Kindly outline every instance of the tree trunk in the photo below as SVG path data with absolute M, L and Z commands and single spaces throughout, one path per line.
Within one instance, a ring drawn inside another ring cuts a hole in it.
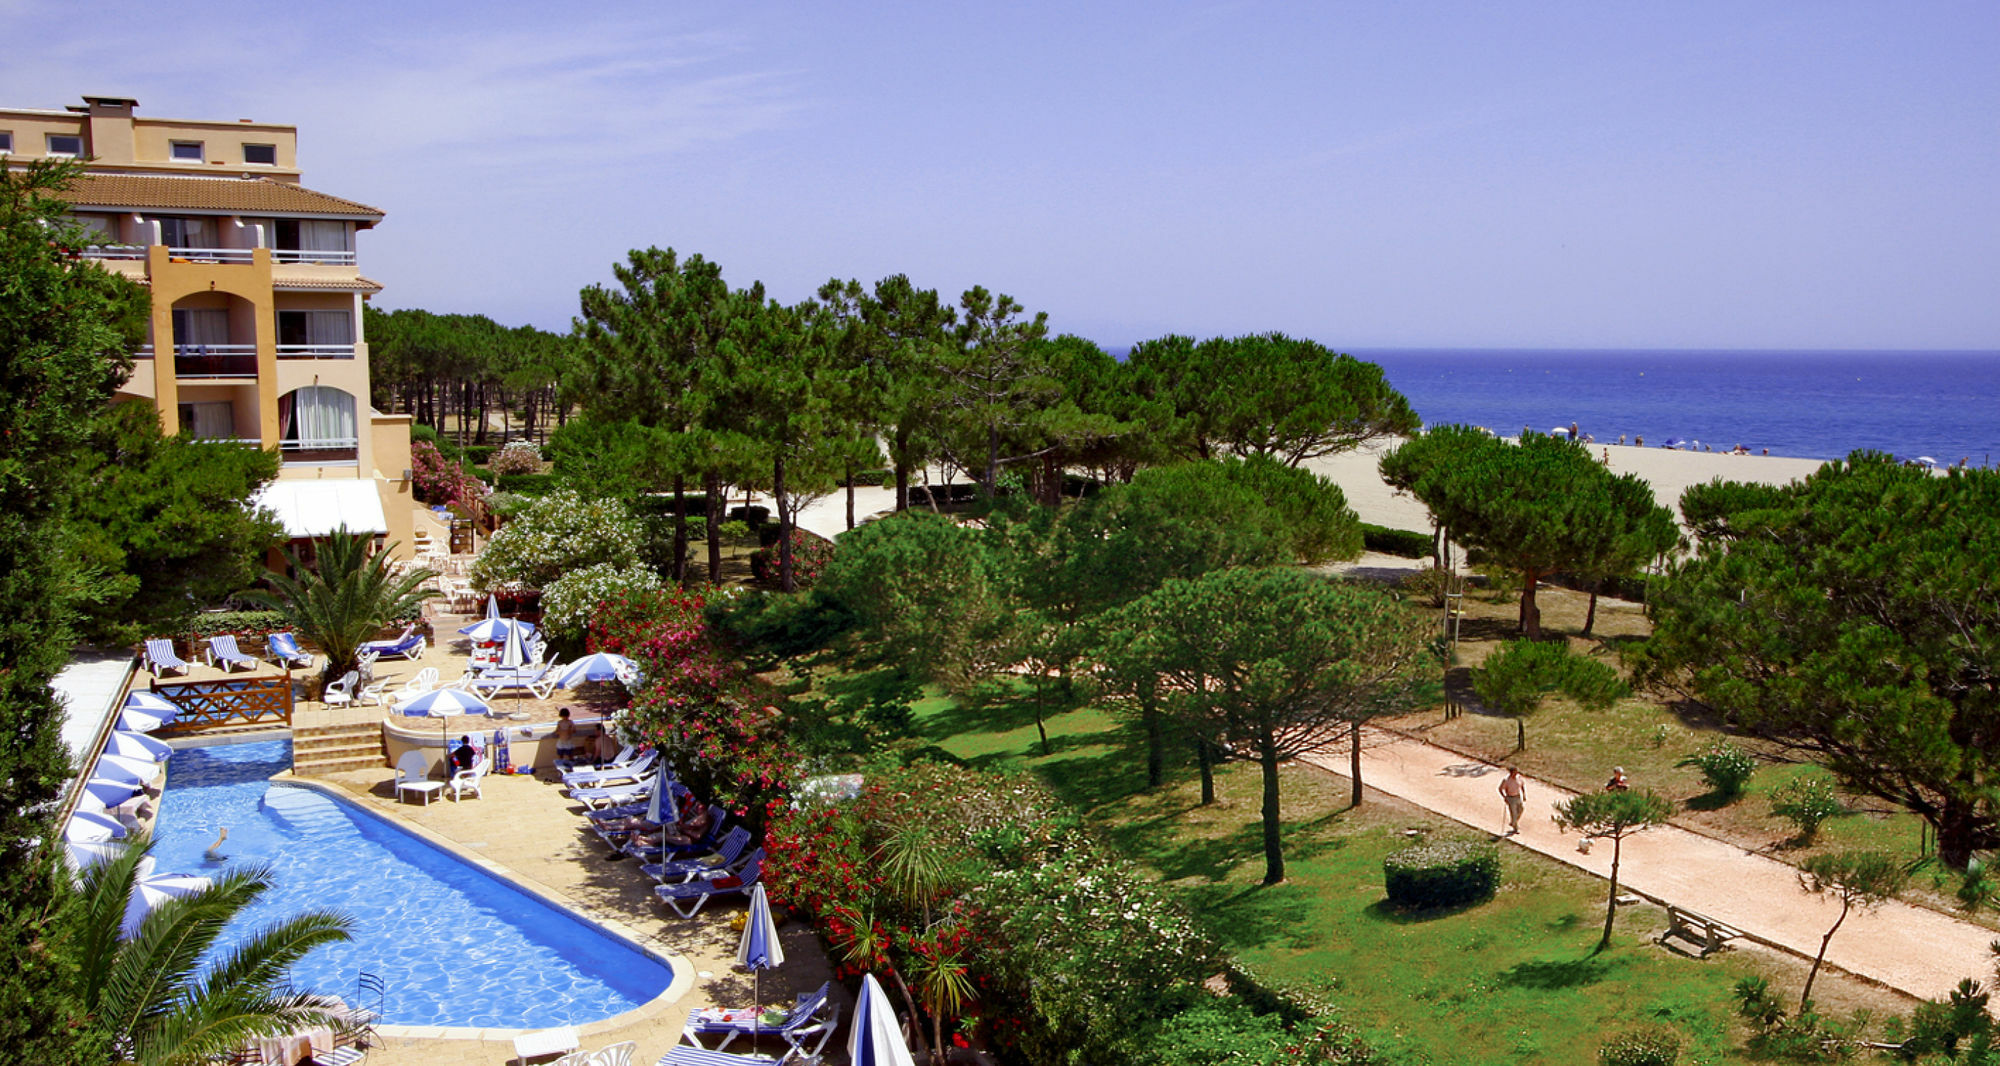
M 895 466 L 894 474 L 895 480 L 895 493 L 894 510 L 899 513 L 908 509 L 909 503 L 910 471 L 907 465 L 899 462 Z
M 474 439 L 474 443 L 478 445 L 486 445 L 488 429 L 487 425 L 488 403 L 487 386 L 482 382 L 477 387 L 478 404 L 477 409 L 478 414 Z
M 1599 590 L 1602 583 L 1601 579 L 1592 582 L 1589 598 L 1586 619 L 1580 635 L 1587 638 L 1591 636 L 1594 623 L 1595 613 L 1598 603 Z
M 1262 883 L 1268 885 L 1282 882 L 1285 876 L 1280 820 L 1279 761 L 1276 742 L 1267 729 L 1259 739 L 1259 751 L 1262 768 L 1263 798 L 1262 806 L 1263 840 L 1267 869 Z
M 1595 951 L 1602 952 L 1610 946 L 1615 918 L 1615 910 L 1618 891 L 1618 880 L 1623 833 L 1614 833 L 1612 837 L 1614 845 L 1613 860 L 1611 865 L 1607 911 L 1602 937 Z
M 685 476 L 677 473 L 673 480 L 673 487 L 675 514 L 675 530 L 673 544 L 673 555 L 672 574 L 677 585 L 686 585 L 686 555 L 687 533 L 685 517 Z
M 1952 869 L 1962 871 L 1966 869 L 1980 841 L 1977 821 L 1977 813 L 1972 803 L 1957 799 L 1946 799 L 1937 815 L 1936 832 L 1939 859 Z
M 1195 741 L 1200 776 L 1201 794 L 1201 806 L 1212 806 L 1216 801 L 1214 778 L 1214 761 L 1211 747 L 1207 739 L 1198 737 Z
M 899 971 L 892 967 L 889 971 L 905 1001 L 909 1014 L 909 1023 L 908 1030 L 914 1034 L 919 1044 L 925 1043 L 925 1036 L 921 1022 L 921 1015 L 912 992 Z M 932 1049 L 926 1047 L 921 1049 L 919 1053 L 929 1057 Z M 942 1063 L 942 1055 L 935 1060 Z
M 851 464 L 848 467 L 845 488 L 846 503 L 845 528 L 851 532 L 855 527 L 855 472 Z
M 1517 745 L 1515 750 L 1517 753 L 1525 750 L 1525 715 L 1516 716 L 1517 728 Z
M 1835 923 L 1823 937 L 1821 946 L 1809 971 L 1801 996 L 1799 1014 L 1803 1015 L 1808 1011 L 1811 1003 L 1810 994 L 1818 971 L 1821 967 L 1831 939 L 1844 921 L 1851 907 L 1851 901 L 1843 895 L 1841 911 Z
M 791 520 L 785 481 L 785 462 L 782 449 L 776 455 L 773 472 L 774 476 L 773 493 L 779 520 L 778 556 L 780 591 L 787 593 L 795 592 L 792 551 Z
M 1154 688 L 1150 683 L 1142 687 L 1138 696 L 1147 743 L 1147 765 L 1148 787 L 1158 788 L 1164 781 L 1165 738 L 1165 717 L 1158 708 Z
M 998 426 L 989 427 L 987 434 L 987 455 L 983 487 L 988 501 L 997 498 L 997 477 L 999 465 L 998 455 L 999 449 L 999 433 Z
M 1519 621 L 1520 631 L 1530 639 L 1538 639 L 1541 635 L 1539 623 L 1539 614 L 1535 596 L 1540 571 L 1532 568 L 1523 569 L 1523 587 L 1520 598 Z
M 1034 684 L 1035 692 L 1034 708 L 1035 722 L 1037 729 L 1042 753 L 1045 758 L 1052 753 L 1045 725 L 1045 692 L 1047 681 L 1045 670 L 1038 669 Z
M 1350 724 L 1350 774 L 1351 778 L 1350 807 L 1357 808 L 1363 804 L 1362 750 L 1361 740 L 1362 721 L 1357 717 Z
M 706 534 L 709 580 L 711 584 L 720 584 L 722 567 L 721 548 L 719 537 L 719 527 L 723 519 L 723 502 L 719 477 L 711 471 L 704 476 L 704 484 L 706 523 Z

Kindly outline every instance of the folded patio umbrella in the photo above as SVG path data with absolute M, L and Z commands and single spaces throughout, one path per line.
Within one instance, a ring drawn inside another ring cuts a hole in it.
M 114 730 L 107 741 L 105 752 L 125 757 L 147 759 L 156 762 L 164 761 L 172 756 L 173 749 L 169 745 L 138 732 Z
M 781 965 L 785 958 L 762 882 L 753 885 L 748 913 L 737 957 L 737 962 L 753 971 L 753 1003 L 761 1005 L 761 970 Z M 761 1010 L 752 1022 L 752 1036 L 754 1041 L 761 1017 Z
M 138 708 L 128 707 L 120 712 L 116 727 L 121 730 L 139 732 L 151 732 L 172 720 L 172 716 L 163 716 L 153 712 Z
M 142 787 L 152 782 L 158 777 L 160 770 L 159 763 L 149 758 L 136 758 L 106 753 L 97 760 L 93 777 L 130 782 Z
M 170 718 L 178 714 L 179 708 L 170 701 L 153 693 L 144 691 L 135 691 L 128 695 L 122 706 L 126 708 L 136 708 L 152 713 L 156 713 Z
M 914 1066 L 913 1058 L 902 1036 L 893 1010 L 879 983 L 872 974 L 864 974 L 861 991 L 856 1003 L 849 1048 L 852 1066 Z
M 128 940 L 137 933 L 147 915 L 155 908 L 170 899 L 187 897 L 210 887 L 212 883 L 209 878 L 192 875 L 174 873 L 160 874 L 154 872 L 154 860 L 151 855 L 141 860 L 121 929 L 121 937 Z
M 65 840 L 71 843 L 93 843 L 121 839 L 127 835 L 126 828 L 113 817 L 103 812 L 86 810 L 75 811 L 65 829 Z

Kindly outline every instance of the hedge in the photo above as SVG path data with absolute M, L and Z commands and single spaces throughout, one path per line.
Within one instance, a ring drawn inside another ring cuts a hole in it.
M 496 487 L 499 491 L 531 496 L 541 496 L 556 491 L 560 486 L 557 476 L 551 473 L 501 475 L 497 477 Z M 480 472 L 485 477 L 485 471 Z
M 1430 534 L 1390 528 L 1372 524 L 1362 523 L 1364 548 L 1368 551 L 1408 558 L 1430 558 L 1433 553 L 1434 541 Z
M 249 637 L 260 639 L 267 633 L 290 629 L 283 612 L 271 610 L 246 610 L 202 613 L 196 616 L 191 629 L 201 638 L 224 634 L 233 634 L 241 638 Z M 245 648 L 245 652 L 255 653 L 251 648 Z
M 1500 868 L 1497 849 L 1489 845 L 1460 841 L 1439 841 L 1420 844 L 1393 853 L 1384 860 L 1385 884 L 1390 901 L 1404 906 L 1424 909 L 1459 905 L 1489 898 L 1496 892 L 1500 878 Z
M 498 450 L 497 446 L 487 445 L 465 445 L 462 450 L 462 457 L 466 460 L 475 464 L 485 465 Z

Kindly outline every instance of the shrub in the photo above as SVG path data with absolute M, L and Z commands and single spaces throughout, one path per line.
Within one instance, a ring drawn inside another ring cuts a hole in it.
M 487 589 L 503 585 L 542 589 L 567 572 L 606 562 L 619 570 L 639 565 L 640 531 L 619 502 L 610 499 L 586 500 L 566 489 L 533 500 L 522 513 L 493 536 L 474 564 L 471 576 L 476 588 Z
M 556 475 L 539 473 L 501 474 L 496 471 L 494 480 L 497 488 L 502 491 L 529 496 L 546 495 L 556 491 L 561 487 L 560 482 Z
M 757 527 L 766 524 L 770 519 L 770 509 L 761 505 L 746 505 L 728 509 L 726 517 L 732 521 L 740 521 L 749 527 Z
M 853 483 L 858 486 L 880 486 L 893 483 L 893 471 L 885 469 L 869 469 L 856 472 L 853 477 Z
M 271 632 L 290 629 L 283 612 L 264 610 L 237 611 L 207 612 L 196 616 L 192 625 L 194 633 L 201 638 L 224 634 L 234 634 L 241 638 L 260 638 Z M 255 649 L 247 646 L 242 649 L 247 653 L 256 654 Z
M 1362 527 L 1364 548 L 1368 551 L 1408 558 L 1428 558 L 1433 555 L 1434 543 L 1432 535 L 1363 523 Z
M 462 454 L 465 461 L 477 465 L 486 465 L 498 449 L 494 446 L 488 445 L 465 445 L 462 450 Z
M 1424 842 L 1391 854 L 1384 861 L 1385 884 L 1390 900 L 1405 907 L 1426 908 L 1454 906 L 1490 898 L 1498 889 L 1500 870 L 1497 848 L 1461 841 Z
M 530 441 L 511 441 L 492 456 L 487 465 L 498 476 L 542 473 L 542 459 L 538 448 Z
M 795 590 L 811 588 L 824 572 L 834 553 L 833 542 L 807 530 L 795 528 L 791 531 L 792 559 Z M 774 539 L 773 544 L 760 548 L 751 555 L 750 564 L 753 575 L 758 582 L 776 588 L 780 579 L 779 549 Z
M 1625 1031 L 1616 1035 L 1599 1047 L 1598 1059 L 1601 1066 L 1675 1066 L 1683 1044 L 1677 1033 L 1669 1027 L 1653 1025 Z
M 486 492 L 479 480 L 471 476 L 458 461 L 447 457 L 438 446 L 426 441 L 413 441 L 411 450 L 414 487 L 418 499 L 427 503 L 448 505 L 483 496 Z
M 566 573 L 543 589 L 542 605 L 542 623 L 550 636 L 572 647 L 581 646 L 592 618 L 602 604 L 624 594 L 650 592 L 661 588 L 661 581 L 654 571 L 644 566 L 621 568 L 609 563 L 602 563 Z
M 726 601 L 717 601 L 708 608 L 710 625 L 730 638 L 787 659 L 821 649 L 855 625 L 854 617 L 845 607 L 818 592 L 787 594 L 753 591 Z
M 1450 572 L 1427 565 L 1422 569 L 1404 576 L 1399 583 L 1399 587 L 1426 602 L 1432 607 L 1439 608 L 1444 607 L 1451 580 Z
M 738 519 L 731 519 L 725 521 L 718 526 L 718 534 L 724 544 L 732 544 L 740 542 L 750 537 L 750 526 L 745 521 Z
M 1833 780 L 1827 775 L 1815 773 L 1798 777 L 1772 792 L 1770 797 L 1772 813 L 1789 821 L 1797 828 L 1800 841 L 1806 843 L 1813 842 L 1821 823 L 1841 812 L 1842 808 Z
M 1723 741 L 1680 761 L 1677 766 L 1695 766 L 1715 793 L 1727 799 L 1737 798 L 1756 770 L 1756 760 L 1751 754 L 1732 742 Z
M 1514 602 L 1520 593 L 1522 586 L 1522 578 L 1518 572 L 1505 567 L 1482 563 L 1475 568 L 1483 579 L 1484 586 L 1491 595 L 1491 601 L 1496 604 L 1506 604 Z

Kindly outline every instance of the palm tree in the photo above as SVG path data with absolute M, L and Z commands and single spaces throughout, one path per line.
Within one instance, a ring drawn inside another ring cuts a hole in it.
M 328 657 L 325 678 L 334 679 L 357 666 L 359 647 L 392 622 L 415 614 L 436 592 L 420 586 L 436 574 L 420 567 L 398 576 L 391 572 L 388 553 L 369 554 L 369 536 L 348 533 L 343 525 L 320 544 L 316 568 L 306 567 L 295 553 L 287 552 L 294 576 L 274 573 L 268 577 L 275 591 L 252 590 L 241 597 L 283 613 L 300 635 L 316 644 Z
M 260 929 L 248 940 L 202 965 L 213 944 L 240 912 L 273 885 L 268 866 L 239 866 L 213 879 L 209 889 L 164 902 L 147 915 L 129 940 L 122 935 L 127 905 L 150 844 L 139 839 L 117 856 L 82 872 L 80 892 L 83 913 L 76 956 L 85 1010 L 111 1041 L 114 1062 L 131 1066 L 193 1066 L 227 1056 L 253 1038 L 280 1035 L 310 1026 L 346 1027 L 324 997 L 290 987 L 287 970 L 315 946 L 350 940 L 351 920 L 336 911 L 308 911 Z

